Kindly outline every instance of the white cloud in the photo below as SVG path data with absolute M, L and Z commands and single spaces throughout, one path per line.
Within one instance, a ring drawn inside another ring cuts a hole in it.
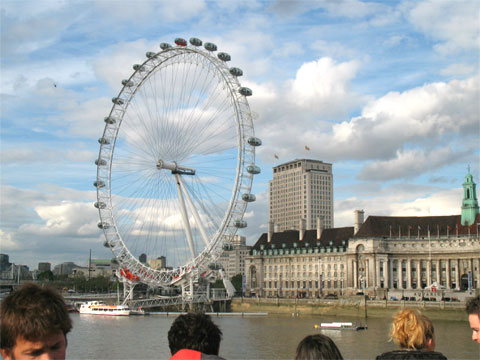
M 330 58 L 323 57 L 317 61 L 303 64 L 297 72 L 296 77 L 292 82 L 289 97 L 299 107 L 316 115 L 335 114 L 345 107 L 346 109 L 350 108 L 353 104 L 349 97 L 351 94 L 349 90 L 349 84 L 356 73 L 358 68 L 358 63 L 353 61 L 337 64 Z
M 461 207 L 462 189 L 458 188 L 447 190 L 443 190 L 431 191 L 430 194 L 420 193 L 408 187 L 402 188 L 395 185 L 384 189 L 375 196 L 359 198 L 355 197 L 339 201 L 335 201 L 335 227 L 352 226 L 354 221 L 353 211 L 357 209 L 363 209 L 365 212 L 365 220 L 369 215 L 380 216 L 429 216 L 458 215 L 461 211 Z
M 47 148 L 41 145 L 37 146 L 31 144 L 32 147 L 26 148 L 5 149 L 1 153 L 0 159 L 3 164 L 37 163 L 53 162 L 59 164 L 63 162 L 76 162 L 93 161 L 99 152 L 87 150 L 74 150 L 58 151 L 58 149 L 52 148 Z
M 401 151 L 397 151 L 396 157 L 392 159 L 370 163 L 364 166 L 357 176 L 359 180 L 381 181 L 397 179 L 408 177 L 415 177 L 424 172 L 434 170 L 443 166 L 449 163 L 455 162 L 467 156 L 469 152 L 464 152 L 456 153 L 449 147 L 443 147 L 429 151 L 416 149 Z
M 468 76 L 473 75 L 475 71 L 475 67 L 471 65 L 458 63 L 460 64 L 452 64 L 445 68 L 441 70 L 441 74 L 443 75 L 450 76 Z
M 427 0 L 414 4 L 408 15 L 410 21 L 420 30 L 433 39 L 440 41 L 435 47 L 439 52 L 446 55 L 455 52 L 466 50 L 478 49 L 480 42 L 480 23 L 478 19 L 480 8 L 480 3 L 476 1 L 465 0 L 447 1 Z

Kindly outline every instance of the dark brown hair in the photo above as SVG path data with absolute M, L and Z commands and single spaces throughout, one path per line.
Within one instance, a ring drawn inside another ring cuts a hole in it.
M 306 360 L 329 359 L 333 359 L 342 360 L 343 358 L 339 350 L 333 341 L 328 337 L 324 335 L 320 334 L 310 335 L 304 338 L 297 346 L 295 360 Z
M 211 319 L 209 315 L 201 313 L 187 313 L 176 318 L 172 324 L 168 334 L 169 347 L 172 355 L 182 349 L 187 349 L 196 350 L 208 355 L 218 355 L 222 334 L 221 330 L 218 327 Z
M 479 316 L 480 319 L 480 296 L 478 296 L 476 297 L 471 299 L 467 302 L 466 306 L 466 310 L 468 315 L 475 314 Z
M 29 341 L 37 341 L 56 333 L 62 331 L 65 336 L 72 329 L 72 324 L 63 298 L 54 290 L 48 287 L 41 287 L 32 283 L 27 283 L 12 293 L 5 297 L 1 304 L 0 311 L 1 322 L 0 327 L 0 334 L 1 340 L 0 348 L 5 349 L 11 349 L 15 346 L 16 342 L 19 337 Z

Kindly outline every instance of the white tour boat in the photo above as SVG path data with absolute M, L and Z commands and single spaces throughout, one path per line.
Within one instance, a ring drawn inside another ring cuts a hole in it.
M 99 301 L 90 301 L 85 304 L 80 305 L 79 314 L 105 315 L 112 316 L 129 316 L 131 312 L 127 305 L 108 305 L 103 302 Z

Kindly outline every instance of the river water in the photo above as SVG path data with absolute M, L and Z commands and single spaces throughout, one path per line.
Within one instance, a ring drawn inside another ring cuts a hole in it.
M 223 339 L 221 343 L 220 356 L 229 359 L 293 359 L 298 342 L 305 336 L 320 331 L 334 340 L 345 359 L 373 359 L 380 353 L 395 349 L 395 345 L 387 340 L 390 324 L 390 319 L 369 318 L 368 320 L 326 316 L 321 318 L 274 316 L 241 317 L 212 317 L 223 333 Z M 168 345 L 167 334 L 174 317 L 153 315 L 147 316 L 112 317 L 72 314 L 74 327 L 68 338 L 67 359 L 168 359 L 170 355 Z M 437 346 L 436 350 L 443 353 L 449 359 L 480 359 L 480 346 L 471 340 L 471 332 L 467 321 L 444 321 L 434 320 Z M 368 330 L 354 331 L 315 330 L 314 325 L 322 322 L 354 320 L 368 325 Z

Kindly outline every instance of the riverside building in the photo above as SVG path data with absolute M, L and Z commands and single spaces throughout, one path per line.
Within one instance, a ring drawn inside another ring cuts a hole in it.
M 464 196 L 461 215 L 413 217 L 369 216 L 364 222 L 364 211 L 355 210 L 354 227 L 324 229 L 318 216 L 316 230 L 305 230 L 304 221 L 299 220 L 299 230 L 275 231 L 270 223 L 268 233 L 263 233 L 253 247 L 250 255 L 245 259 L 246 271 L 246 295 L 292 297 L 320 297 L 330 293 L 341 295 L 350 295 L 359 292 L 382 298 L 390 291 L 413 291 L 437 286 L 446 291 L 464 291 L 468 289 L 479 292 L 480 284 L 480 217 L 475 183 L 469 171 L 463 184 Z
M 231 241 L 224 244 L 224 250 L 220 258 L 220 262 L 225 272 L 229 279 L 230 279 L 236 275 L 241 274 L 243 277 L 245 274 L 245 257 L 250 254 L 251 246 L 246 245 L 246 238 L 243 236 L 235 235 Z
M 315 229 L 317 217 L 321 217 L 324 228 L 330 228 L 334 226 L 333 205 L 333 183 L 332 164 L 317 160 L 303 159 L 288 162 L 277 166 L 273 168 L 273 178 L 269 183 L 269 222 L 273 222 L 277 232 L 288 230 L 297 229 L 300 219 L 305 219 L 307 230 Z

